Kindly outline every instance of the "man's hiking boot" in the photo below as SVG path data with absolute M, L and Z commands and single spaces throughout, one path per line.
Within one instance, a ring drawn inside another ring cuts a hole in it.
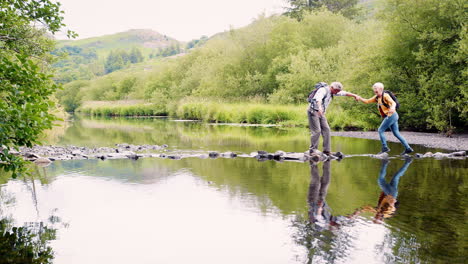
M 389 152 L 391 150 L 387 147 L 383 148 L 382 149 L 377 155 L 378 155 Z
M 405 151 L 404 151 L 399 155 L 403 156 L 407 154 L 412 153 L 414 150 L 411 148 L 407 148 L 409 149 L 405 149 Z
M 312 149 L 309 149 L 306 153 L 310 155 L 312 155 L 316 153 L 316 150 Z
M 316 153 L 312 153 L 310 156 L 310 158 L 309 158 L 311 161 L 318 162 L 321 160 L 320 155 Z

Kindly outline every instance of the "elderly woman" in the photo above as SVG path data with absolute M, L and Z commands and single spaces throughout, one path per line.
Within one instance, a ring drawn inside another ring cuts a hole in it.
M 364 99 L 361 97 L 356 98 L 364 103 L 377 103 L 380 114 L 384 118 L 378 130 L 380 138 L 382 145 L 382 150 L 378 153 L 380 154 L 391 151 L 388 147 L 386 139 L 384 132 L 388 129 L 392 131 L 394 135 L 402 144 L 405 148 L 401 155 L 410 154 L 413 150 L 399 131 L 398 121 L 399 117 L 396 111 L 396 103 L 391 97 L 388 93 L 384 93 L 384 85 L 379 82 L 373 85 L 373 91 L 375 95 L 368 99 Z

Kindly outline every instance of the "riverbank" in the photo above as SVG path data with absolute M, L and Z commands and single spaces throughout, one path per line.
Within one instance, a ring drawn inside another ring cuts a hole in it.
M 167 112 L 165 110 L 158 107 L 150 103 L 146 103 L 141 100 L 123 100 L 119 101 L 90 101 L 84 102 L 82 106 L 76 110 L 76 111 L 86 115 L 95 116 L 107 116 L 111 117 L 120 116 L 124 117 L 139 116 L 167 116 Z
M 421 145 L 432 148 L 438 148 L 442 149 L 459 151 L 460 150 L 468 150 L 468 134 L 464 134 L 454 135 L 450 138 L 445 136 L 441 134 L 434 133 L 412 132 L 404 131 L 400 133 L 407 140 L 410 145 L 414 144 Z M 337 131 L 331 133 L 332 136 L 336 136 L 349 137 L 379 140 L 379 136 L 377 131 Z M 385 134 L 388 141 L 391 142 L 399 142 L 397 138 L 393 136 L 392 132 L 386 132 Z
M 169 104 L 164 107 L 157 107 L 156 105 L 137 100 L 129 101 L 87 101 L 75 111 L 79 113 L 92 116 L 124 116 L 128 117 L 133 116 L 168 116 L 172 118 L 187 120 L 196 120 L 214 124 L 225 123 L 233 124 L 270 125 L 276 125 L 288 127 L 308 127 L 308 123 L 306 111 L 307 105 L 284 105 L 246 102 L 230 103 L 201 99 L 187 99 L 176 103 Z M 348 114 L 339 106 L 335 105 L 330 107 L 327 111 L 327 117 L 330 128 L 339 130 L 346 129 L 360 129 L 365 130 L 376 129 L 379 123 L 372 120 L 364 121 L 360 119 L 353 118 Z

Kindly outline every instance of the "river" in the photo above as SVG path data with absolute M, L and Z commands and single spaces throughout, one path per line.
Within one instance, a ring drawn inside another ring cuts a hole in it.
M 467 159 L 406 159 L 396 156 L 403 147 L 391 142 L 392 156 L 389 162 L 367 157 L 353 157 L 317 163 L 297 162 L 258 161 L 252 158 L 182 159 L 144 158 L 137 160 L 80 160 L 56 161 L 46 167 L 32 167 L 32 176 L 14 179 L 0 174 L 0 226 L 4 235 L 0 240 L 3 246 L 16 240 L 14 249 L 2 246 L 0 258 L 21 261 L 23 251 L 46 263 L 335 263 L 463 263 L 467 256 L 467 192 L 468 172 Z M 309 147 L 308 129 L 222 125 L 154 118 L 124 119 L 78 118 L 66 126 L 51 131 L 45 140 L 45 144 L 95 147 L 112 146 L 118 143 L 168 145 L 166 152 L 183 152 L 232 151 L 239 154 L 263 150 L 270 152 L 278 151 L 303 152 Z M 353 138 L 332 137 L 332 149 L 347 154 L 377 153 L 380 148 L 379 141 Z M 439 151 L 415 145 L 416 152 Z

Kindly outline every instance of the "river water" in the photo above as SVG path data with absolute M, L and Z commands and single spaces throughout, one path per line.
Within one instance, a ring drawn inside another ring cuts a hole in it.
M 343 263 L 464 263 L 467 256 L 467 192 L 468 172 L 466 160 L 404 159 L 396 156 L 402 149 L 401 145 L 390 143 L 392 159 L 388 162 L 366 157 L 353 157 L 321 163 L 260 161 L 252 158 L 216 159 L 187 158 L 180 160 L 149 158 L 134 160 L 83 160 L 57 161 L 46 167 L 32 167 L 33 176 L 12 180 L 6 174 L 0 175 L 0 227 L 2 232 L 0 256 L 7 263 L 25 263 L 24 251 L 45 263 Z M 96 146 L 113 146 L 118 143 L 168 145 L 167 152 L 182 152 L 233 151 L 237 153 L 250 153 L 258 150 L 303 152 L 308 148 L 309 136 L 306 128 L 245 127 L 161 119 L 98 119 L 82 118 L 51 131 L 44 142 L 55 145 Z M 332 137 L 332 149 L 347 154 L 377 153 L 380 142 L 372 140 Z M 414 145 L 416 152 L 438 151 Z

